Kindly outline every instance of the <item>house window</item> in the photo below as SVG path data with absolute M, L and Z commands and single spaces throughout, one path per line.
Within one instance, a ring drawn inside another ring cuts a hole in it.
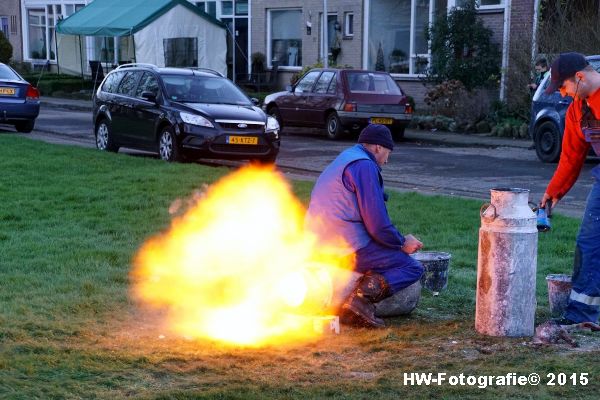
M 37 60 L 56 60 L 55 25 L 61 18 L 65 18 L 82 9 L 86 5 L 83 3 L 71 3 L 67 4 L 51 4 L 38 8 L 34 7 L 26 9 L 26 25 L 22 28 L 27 35 L 25 43 L 25 53 L 30 59 Z
M 197 38 L 193 37 L 187 38 L 177 38 L 163 39 L 165 67 L 198 67 L 198 56 Z
M 235 3 L 235 15 L 242 16 L 244 16 L 248 15 L 248 1 L 246 0 L 236 0 Z
M 436 6 L 443 2 L 437 0 L 370 0 L 369 5 L 367 68 L 402 74 L 421 74 L 425 72 L 429 64 L 430 58 L 426 32 L 432 21 Z
M 217 18 L 216 17 L 216 1 L 208 1 L 206 5 L 206 12 L 213 17 Z
M 6 38 L 9 38 L 9 20 L 7 16 L 1 16 L 0 19 L 0 28 Z
M 33 59 L 46 59 L 46 17 L 44 9 L 27 9 L 28 31 L 29 58 Z
M 233 1 L 222 1 L 221 4 L 221 15 L 228 15 L 228 16 L 233 14 Z
M 60 15 L 62 14 L 60 5 L 47 5 L 47 22 L 48 20 L 47 33 L 48 37 L 47 41 L 49 44 L 48 48 L 48 52 L 44 58 L 52 60 L 55 60 L 55 26 L 57 22 L 56 16 Z
M 11 16 L 11 33 L 13 34 L 17 34 L 18 32 L 17 16 L 16 15 L 12 15 L 14 16 Z
M 480 9 L 493 8 L 497 8 L 503 6 L 504 6 L 505 1 L 503 0 L 479 0 L 478 4 L 478 8 Z M 452 4 L 452 0 L 450 0 L 450 7 L 456 6 L 457 7 L 462 7 L 469 0 L 454 0 L 454 4 Z
M 200 8 L 200 9 L 213 17 L 216 17 L 216 1 L 198 1 L 194 3 Z
M 354 14 L 352 13 L 345 13 L 344 20 L 344 36 L 349 37 L 355 36 L 354 35 Z
M 302 66 L 302 10 L 272 10 L 269 12 L 270 32 L 270 38 L 268 52 L 270 55 L 269 59 L 278 62 L 280 66 Z

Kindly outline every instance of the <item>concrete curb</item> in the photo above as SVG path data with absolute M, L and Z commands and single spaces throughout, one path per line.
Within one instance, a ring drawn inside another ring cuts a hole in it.
M 91 101 L 87 100 L 81 100 L 65 99 L 42 97 L 40 100 L 40 106 L 48 108 L 58 108 L 63 110 L 82 111 L 92 111 L 93 109 Z

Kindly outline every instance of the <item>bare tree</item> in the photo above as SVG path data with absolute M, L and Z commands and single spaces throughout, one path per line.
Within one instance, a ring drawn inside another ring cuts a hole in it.
M 576 51 L 585 54 L 600 54 L 600 0 L 541 0 L 540 5 L 536 59 L 532 59 L 532 53 L 530 45 L 532 37 L 528 36 L 511 42 L 508 66 L 506 73 L 507 81 L 507 87 L 506 110 L 512 115 L 525 120 L 529 119 L 531 99 L 527 84 L 532 82 L 535 60 L 545 56 L 550 64 L 553 58 L 561 52 Z M 521 35 L 529 34 L 522 31 Z
M 538 40 L 538 47 L 539 53 L 551 56 L 562 52 L 575 51 L 585 54 L 600 54 L 600 0 L 542 0 L 540 4 L 540 18 Z

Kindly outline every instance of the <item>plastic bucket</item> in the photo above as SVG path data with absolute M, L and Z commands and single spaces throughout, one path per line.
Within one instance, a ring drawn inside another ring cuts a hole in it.
M 546 277 L 548 288 L 549 304 L 552 315 L 562 315 L 567 306 L 572 287 L 571 276 L 563 274 L 551 274 Z
M 425 270 L 424 274 L 421 278 L 421 282 L 424 287 L 432 292 L 436 295 L 447 288 L 449 266 L 451 255 L 445 252 L 432 252 L 419 252 L 412 255 L 412 257 L 421 262 Z

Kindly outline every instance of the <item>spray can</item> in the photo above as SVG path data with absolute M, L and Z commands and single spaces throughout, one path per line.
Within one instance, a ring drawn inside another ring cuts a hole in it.
M 551 208 L 552 204 L 550 201 L 546 201 L 545 207 L 540 207 L 537 211 L 537 228 L 539 232 L 546 232 L 551 230 L 551 223 L 550 219 L 551 217 Z

